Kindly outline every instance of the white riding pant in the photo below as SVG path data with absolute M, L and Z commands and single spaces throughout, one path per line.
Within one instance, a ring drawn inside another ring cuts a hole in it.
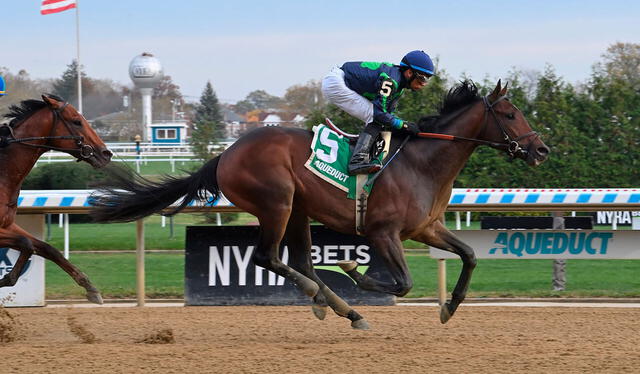
M 336 66 L 322 79 L 322 92 L 325 99 L 338 107 L 352 116 L 361 120 L 366 124 L 373 122 L 373 104 L 368 100 L 356 92 L 350 89 L 346 84 L 344 80 L 344 71 Z

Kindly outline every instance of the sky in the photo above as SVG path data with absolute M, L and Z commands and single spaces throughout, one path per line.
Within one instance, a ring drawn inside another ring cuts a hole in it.
M 220 100 L 229 104 L 243 99 L 252 91 L 260 89 L 282 97 L 288 87 L 322 78 L 332 66 L 348 61 L 383 61 L 397 63 L 406 52 L 420 48 L 439 61 L 437 67 L 455 79 L 465 76 L 477 80 L 503 78 L 513 69 L 543 71 L 549 63 L 566 82 L 577 83 L 588 79 L 594 63 L 600 61 L 608 46 L 617 42 L 640 43 L 640 0 L 538 0 L 534 1 L 502 0 L 337 1 L 333 0 L 228 1 L 212 0 L 153 1 L 149 0 L 79 0 L 80 38 L 80 60 L 88 76 L 113 80 L 124 85 L 132 85 L 127 71 L 131 59 L 143 52 L 153 53 L 189 102 L 198 100 L 207 81 L 211 82 Z M 24 68 L 33 78 L 58 78 L 76 55 L 76 10 L 42 16 L 39 12 L 41 0 L 0 0 L 3 27 L 0 36 L 0 65 L 15 73 Z

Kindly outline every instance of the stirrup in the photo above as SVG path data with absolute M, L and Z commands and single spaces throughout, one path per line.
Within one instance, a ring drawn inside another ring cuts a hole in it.
M 349 175 L 366 174 L 371 174 L 376 172 L 381 169 L 381 165 L 376 163 L 359 163 L 355 164 L 348 164 L 348 171 Z

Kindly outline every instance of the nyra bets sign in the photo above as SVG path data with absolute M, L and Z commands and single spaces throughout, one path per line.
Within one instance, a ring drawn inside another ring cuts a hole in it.
M 255 264 L 250 260 L 256 248 L 258 236 L 258 227 L 232 226 L 193 226 L 187 228 L 185 270 L 185 304 L 190 305 L 276 305 L 309 304 L 311 300 L 284 278 Z M 393 296 L 359 289 L 353 280 L 344 273 L 336 263 L 341 260 L 355 260 L 359 265 L 357 270 L 382 281 L 390 281 L 387 270 L 363 237 L 340 234 L 320 226 L 312 226 L 312 238 L 311 259 L 317 274 L 331 289 L 348 302 L 355 304 L 382 305 L 392 305 L 395 301 Z M 291 249 L 284 242 L 280 250 L 280 258 L 285 263 L 290 263 Z
M 554 230 L 462 230 L 454 232 L 461 240 L 473 248 L 477 258 L 526 259 L 640 259 L 640 247 L 638 243 L 640 239 L 640 232 L 631 230 L 615 231 L 571 230 L 562 231 Z M 435 258 L 459 258 L 455 254 L 431 248 L 431 256 Z

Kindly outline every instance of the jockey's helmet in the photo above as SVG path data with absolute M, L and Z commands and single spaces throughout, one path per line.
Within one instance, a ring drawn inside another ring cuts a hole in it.
M 434 75 L 434 66 L 432 61 L 428 54 L 421 50 L 415 50 L 406 54 L 402 59 L 400 63 L 400 66 L 408 67 L 413 70 L 419 73 L 427 75 L 427 77 Z

